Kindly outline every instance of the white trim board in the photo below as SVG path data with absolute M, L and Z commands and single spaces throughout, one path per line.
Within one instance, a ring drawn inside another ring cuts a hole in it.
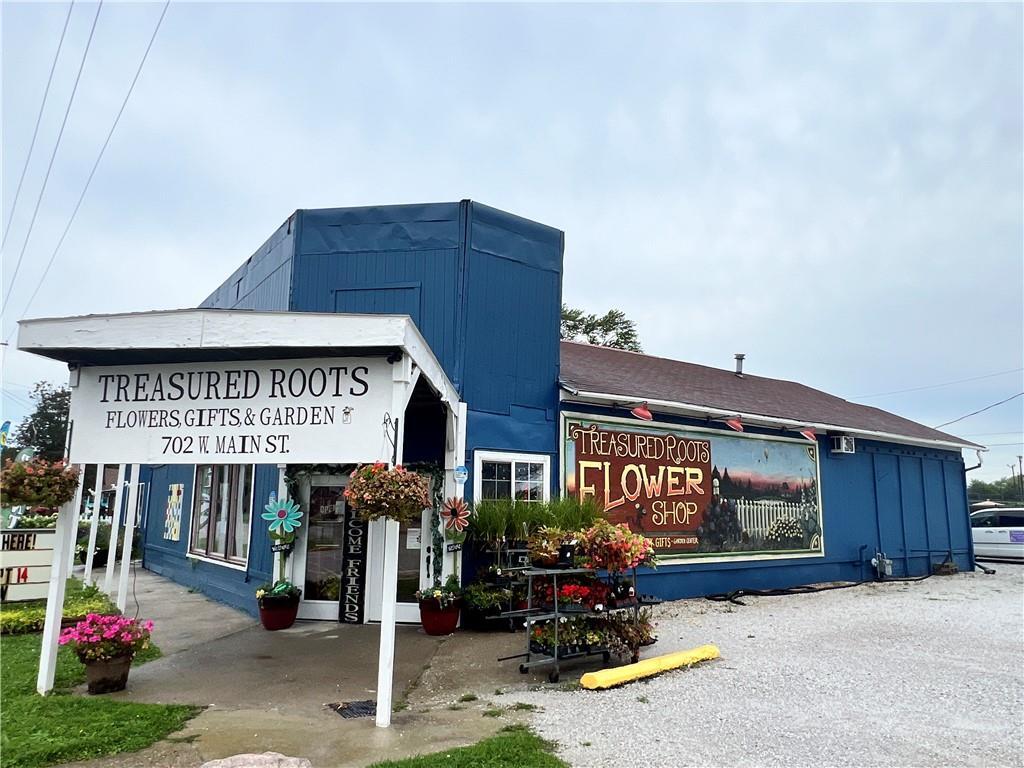
M 18 346 L 21 350 L 58 360 L 71 361 L 90 351 L 192 350 L 223 351 L 226 359 L 237 358 L 239 351 L 251 350 L 253 357 L 259 358 L 259 350 L 270 348 L 300 350 L 314 348 L 394 348 L 403 350 L 422 371 L 443 402 L 450 405 L 459 402 L 457 391 L 412 319 L 407 315 L 354 314 L 200 309 L 176 310 L 31 319 L 19 321 Z

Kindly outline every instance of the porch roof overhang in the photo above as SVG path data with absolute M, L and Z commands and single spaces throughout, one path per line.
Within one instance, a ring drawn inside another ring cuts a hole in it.
M 132 313 L 102 314 L 24 320 L 19 322 L 18 349 L 76 366 L 121 365 L 232 360 L 287 359 L 377 354 L 406 353 L 444 403 L 454 407 L 459 401 L 459 394 L 409 315 L 352 314 L 210 309 L 183 309 Z

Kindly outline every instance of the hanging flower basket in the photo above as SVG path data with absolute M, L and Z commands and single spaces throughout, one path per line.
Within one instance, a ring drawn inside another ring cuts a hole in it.
M 351 473 L 349 483 L 344 492 L 347 502 L 363 520 L 370 521 L 382 518 L 389 518 L 400 523 L 409 523 L 418 521 L 423 510 L 431 506 L 429 491 L 426 480 L 416 473 L 407 471 L 403 466 L 399 465 L 390 470 L 385 463 L 379 462 L 374 464 L 361 466 Z
M 6 461 L 0 476 L 0 487 L 5 505 L 21 505 L 40 508 L 37 513 L 41 510 L 55 510 L 74 499 L 78 483 L 78 468 L 66 465 L 63 461 L 50 462 L 40 457 L 21 462 Z

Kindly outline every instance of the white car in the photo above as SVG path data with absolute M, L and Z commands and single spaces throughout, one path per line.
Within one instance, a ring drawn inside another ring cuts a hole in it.
M 986 509 L 970 515 L 975 556 L 981 558 L 989 557 L 998 558 L 1024 559 L 1024 507 Z

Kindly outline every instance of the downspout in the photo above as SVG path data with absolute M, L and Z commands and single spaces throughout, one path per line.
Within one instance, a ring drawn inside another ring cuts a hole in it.
M 982 455 L 983 450 L 979 449 L 975 451 L 976 453 L 978 463 L 976 465 L 969 467 L 965 467 L 964 472 L 969 472 L 977 469 L 982 467 L 983 462 Z

